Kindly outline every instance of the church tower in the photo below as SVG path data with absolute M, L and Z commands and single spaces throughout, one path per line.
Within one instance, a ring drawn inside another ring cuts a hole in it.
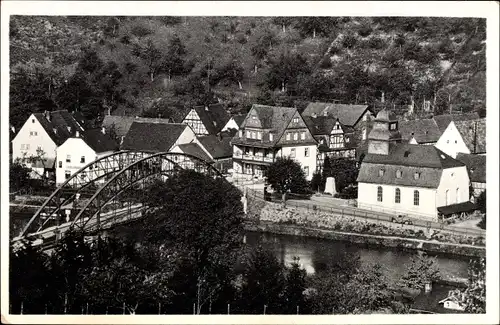
M 368 154 L 375 154 L 388 155 L 390 152 L 390 147 L 395 143 L 401 143 L 401 136 L 398 125 L 398 120 L 390 113 L 384 109 L 378 113 L 374 121 L 373 127 L 371 131 L 368 136 Z

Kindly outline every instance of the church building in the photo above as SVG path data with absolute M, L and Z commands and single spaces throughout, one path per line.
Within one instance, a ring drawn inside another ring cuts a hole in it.
M 372 129 L 368 137 L 368 152 L 362 162 L 358 178 L 358 207 L 376 210 L 388 213 L 400 214 L 431 221 L 437 221 L 443 206 L 453 210 L 455 206 L 459 208 L 469 201 L 469 176 L 465 165 L 461 162 L 452 158 L 434 146 L 410 144 L 402 141 L 398 126 L 399 121 L 383 109 L 377 116 Z

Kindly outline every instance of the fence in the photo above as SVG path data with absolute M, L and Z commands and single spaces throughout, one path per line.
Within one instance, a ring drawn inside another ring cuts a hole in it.
M 284 205 L 288 206 L 305 209 L 308 211 L 314 211 L 323 212 L 340 215 L 342 217 L 355 217 L 379 222 L 382 221 L 391 222 L 396 215 L 388 213 L 371 210 L 362 209 L 355 207 L 351 207 L 347 206 L 343 207 L 335 207 L 318 204 L 313 204 L 303 201 L 286 201 Z M 416 231 L 420 230 L 423 227 L 427 229 L 431 229 L 443 232 L 447 232 L 456 235 L 460 235 L 481 237 L 485 237 L 485 232 L 479 229 L 462 228 L 446 225 L 442 223 L 422 220 L 412 219 L 413 224 L 401 224 L 402 227 Z M 264 199 L 264 193 L 247 187 L 247 195 L 262 200 L 267 199 L 267 201 L 283 203 L 282 200 L 277 198 L 272 195 L 268 195 Z

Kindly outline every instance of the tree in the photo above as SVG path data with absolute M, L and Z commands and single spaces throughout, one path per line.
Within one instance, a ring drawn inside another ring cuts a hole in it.
M 241 312 L 251 314 L 259 314 L 263 313 L 265 307 L 269 313 L 281 313 L 281 305 L 284 297 L 283 295 L 285 286 L 284 269 L 271 251 L 266 250 L 259 246 L 248 254 L 247 258 L 244 262 L 243 285 L 240 293 L 240 297 L 238 305 Z
M 29 182 L 30 178 L 29 177 L 30 169 L 20 162 L 19 159 L 12 163 L 9 169 L 9 183 L 10 189 L 8 190 L 12 193 L 17 191 L 21 189 L 29 189 Z
M 288 157 L 286 158 L 278 157 L 275 162 L 268 167 L 267 174 L 267 180 L 273 189 L 278 193 L 282 194 L 290 192 L 295 193 L 307 193 L 308 186 L 306 178 L 301 166 L 299 163 Z
M 297 21 L 295 26 L 300 32 L 302 36 L 311 36 L 315 39 L 318 35 L 327 37 L 333 30 L 337 23 L 337 19 L 332 17 L 299 17 L 295 20 Z
M 359 172 L 356 161 L 351 159 L 341 158 L 328 159 L 328 157 L 326 157 L 329 161 L 324 168 L 323 174 L 325 178 L 328 177 L 335 177 L 336 189 L 339 193 L 347 186 L 355 183 Z
M 411 289 L 423 290 L 425 283 L 431 283 L 439 278 L 439 271 L 436 259 L 435 257 L 429 257 L 424 253 L 420 253 L 411 258 L 411 263 L 407 265 L 405 273 L 400 280 L 401 285 Z
M 466 305 L 465 311 L 468 313 L 486 313 L 486 280 L 485 276 L 486 268 L 486 260 L 483 256 L 483 258 L 476 258 L 471 260 L 469 264 L 469 276 L 467 288 L 464 293 Z
M 321 172 L 317 171 L 315 171 L 312 176 L 311 183 L 311 188 L 313 191 L 317 191 L 320 192 L 324 190 L 324 184 L 322 181 L 322 176 Z
M 160 50 L 156 46 L 150 38 L 144 46 L 138 45 L 138 43 L 134 49 L 134 54 L 144 60 L 149 70 L 149 74 L 151 82 L 153 82 L 156 74 L 161 71 L 165 68 L 164 63 L 162 60 L 162 54 Z
M 298 257 L 294 257 L 294 260 L 290 267 L 286 268 L 283 310 L 282 308 L 283 313 L 289 314 L 293 314 L 297 312 L 297 308 L 299 308 L 299 312 L 304 313 L 302 314 L 309 312 L 309 307 L 307 303 L 304 294 L 305 289 L 306 291 L 306 271 L 300 267 L 299 263 L 300 259 Z
M 301 75 L 305 75 L 310 73 L 311 69 L 305 58 L 299 54 L 289 54 L 281 53 L 277 59 L 271 61 L 269 71 L 266 73 L 264 82 L 268 89 L 273 90 L 279 88 L 283 92 L 287 90 L 287 85 L 291 84 L 295 85 L 297 82 L 297 78 Z
M 486 190 L 485 190 L 481 192 L 477 199 L 477 200 L 476 204 L 478 208 L 481 213 L 486 213 Z
M 185 66 L 185 62 L 186 50 L 184 45 L 178 35 L 174 35 L 172 39 L 169 42 L 169 46 L 164 60 L 164 68 L 168 75 L 170 80 L 172 75 L 178 75 L 183 74 L 186 70 Z
M 179 268 L 174 275 L 185 279 L 182 287 L 175 290 L 176 294 L 173 298 L 172 307 L 181 312 L 189 312 L 193 302 L 197 302 L 197 311 L 201 312 L 212 300 L 214 307 L 226 303 L 221 295 L 229 283 L 232 275 L 232 268 L 239 248 L 242 242 L 242 221 L 243 209 L 241 201 L 241 192 L 235 187 L 222 178 L 215 178 L 190 170 L 181 170 L 172 175 L 164 182 L 157 182 L 150 187 L 147 192 L 147 205 L 155 210 L 146 215 L 139 223 L 144 228 L 145 242 L 159 245 L 164 244 L 180 255 Z M 191 203 L 196 199 L 196 205 Z

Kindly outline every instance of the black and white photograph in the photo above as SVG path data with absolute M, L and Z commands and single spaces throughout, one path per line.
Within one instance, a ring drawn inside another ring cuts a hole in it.
M 498 322 L 498 42 L 498 1 L 478 1 L 475 13 L 470 2 L 343 2 L 167 2 L 2 1 L 2 102 L 1 108 L 2 222 L 2 323 L 243 323 L 404 323 L 465 324 Z

